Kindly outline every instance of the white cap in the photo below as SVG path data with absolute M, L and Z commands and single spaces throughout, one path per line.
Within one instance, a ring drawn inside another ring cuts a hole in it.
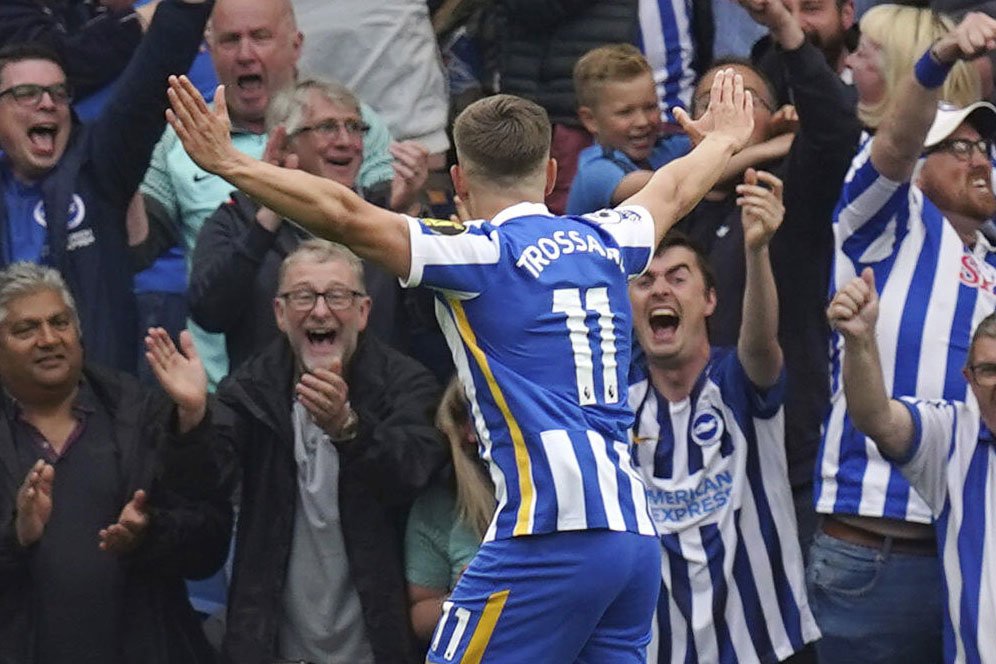
M 929 148 L 941 142 L 957 129 L 966 120 L 986 139 L 992 138 L 996 131 L 996 106 L 984 101 L 980 101 L 963 108 L 959 108 L 947 102 L 939 102 L 934 120 L 924 141 L 924 147 Z

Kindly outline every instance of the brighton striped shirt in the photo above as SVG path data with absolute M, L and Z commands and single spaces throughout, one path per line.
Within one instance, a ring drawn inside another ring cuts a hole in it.
M 875 270 L 876 286 L 881 297 L 877 336 L 886 385 L 894 396 L 913 396 L 924 399 L 966 400 L 966 385 L 961 373 L 966 357 L 972 329 L 996 307 L 996 255 L 991 244 L 979 232 L 974 247 L 967 247 L 936 206 L 909 182 L 896 183 L 877 173 L 870 159 L 871 139 L 858 151 L 845 182 L 834 220 L 836 247 L 832 292 L 840 289 L 869 265 Z M 826 420 L 814 490 L 818 512 L 885 517 L 930 524 L 931 512 L 896 467 L 880 455 L 875 444 L 855 428 L 846 413 L 846 403 L 840 378 L 844 348 L 840 334 L 833 335 L 831 347 L 831 409 Z
M 774 387 L 761 392 L 751 384 L 733 348 L 713 349 L 710 362 L 686 400 L 670 403 L 645 379 L 632 383 L 628 398 L 636 413 L 634 461 L 647 487 L 651 513 L 662 543 L 662 586 L 648 662 L 681 664 L 687 662 L 740 663 L 781 661 L 820 636 L 809 608 L 784 446 L 784 376 Z
M 634 207 L 606 210 L 583 217 L 553 217 L 543 205 L 523 203 L 506 209 L 489 221 L 463 224 L 429 219 L 409 219 L 413 267 L 405 285 L 424 285 L 437 289 L 437 314 L 468 397 L 479 438 L 482 457 L 488 462 L 498 501 L 496 515 L 484 539 L 584 529 L 607 529 L 653 535 L 644 487 L 632 467 L 627 439 L 632 417 L 624 393 L 631 352 L 631 318 L 627 288 L 628 278 L 640 274 L 649 263 L 655 238 L 653 221 L 646 209 Z
M 676 107 L 689 108 L 697 74 L 692 67 L 695 56 L 695 44 L 693 39 L 692 10 L 690 0 L 639 0 L 639 18 L 640 28 L 638 46 L 643 52 L 647 61 L 651 66 L 663 117 L 670 122 L 675 122 L 671 111 Z
M 996 502 L 996 439 L 981 423 L 977 407 L 971 403 L 902 399 L 913 417 L 916 433 L 913 447 L 907 459 L 900 459 L 902 471 L 930 507 L 936 519 L 936 534 L 942 555 L 944 585 L 947 597 L 947 608 L 944 624 L 944 661 L 949 664 L 978 664 L 996 662 Z

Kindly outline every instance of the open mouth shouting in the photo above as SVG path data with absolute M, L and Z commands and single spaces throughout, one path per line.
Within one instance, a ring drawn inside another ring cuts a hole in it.
M 667 343 L 673 341 L 680 323 L 680 315 L 676 309 L 670 306 L 665 305 L 652 309 L 648 317 L 649 324 L 653 337 L 654 342 L 661 343 Z
M 307 330 L 305 334 L 309 347 L 314 351 L 321 353 L 332 351 L 338 334 L 337 330 L 326 328 L 318 328 L 311 330 Z
M 42 122 L 31 125 L 27 132 L 30 144 L 31 151 L 35 154 L 41 156 L 54 156 L 56 148 L 56 140 L 60 126 L 55 122 Z

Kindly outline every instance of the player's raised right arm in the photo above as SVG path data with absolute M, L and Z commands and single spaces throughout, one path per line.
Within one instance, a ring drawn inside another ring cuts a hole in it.
M 402 216 L 368 203 L 351 190 L 329 179 L 321 178 L 299 170 L 286 169 L 251 158 L 235 149 L 232 143 L 223 87 L 219 86 L 215 96 L 215 109 L 211 111 L 195 87 L 185 76 L 170 78 L 169 97 L 172 109 L 167 111 L 167 119 L 176 132 L 189 156 L 204 170 L 218 175 L 268 208 L 301 224 L 319 236 L 348 245 L 359 256 L 374 261 L 400 277 L 407 277 L 410 271 L 411 253 L 408 225 Z
M 742 77 L 730 68 L 716 73 L 711 87 L 709 106 L 701 118 L 693 122 L 681 108 L 675 108 L 675 116 L 689 135 L 696 146 L 688 155 L 670 162 L 656 171 L 647 184 L 637 193 L 624 201 L 621 205 L 638 205 L 647 209 L 654 218 L 656 241 L 660 241 L 668 230 L 694 207 L 715 184 L 732 156 L 746 145 L 753 130 L 753 102 L 751 92 L 745 90 Z

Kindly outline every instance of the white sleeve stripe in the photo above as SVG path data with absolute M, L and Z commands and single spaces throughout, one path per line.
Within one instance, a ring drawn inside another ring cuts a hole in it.
M 840 241 L 854 234 L 862 227 L 884 211 L 883 209 L 896 191 L 903 183 L 894 182 L 883 176 L 878 176 L 865 190 L 842 209 L 838 216 L 838 237 Z

